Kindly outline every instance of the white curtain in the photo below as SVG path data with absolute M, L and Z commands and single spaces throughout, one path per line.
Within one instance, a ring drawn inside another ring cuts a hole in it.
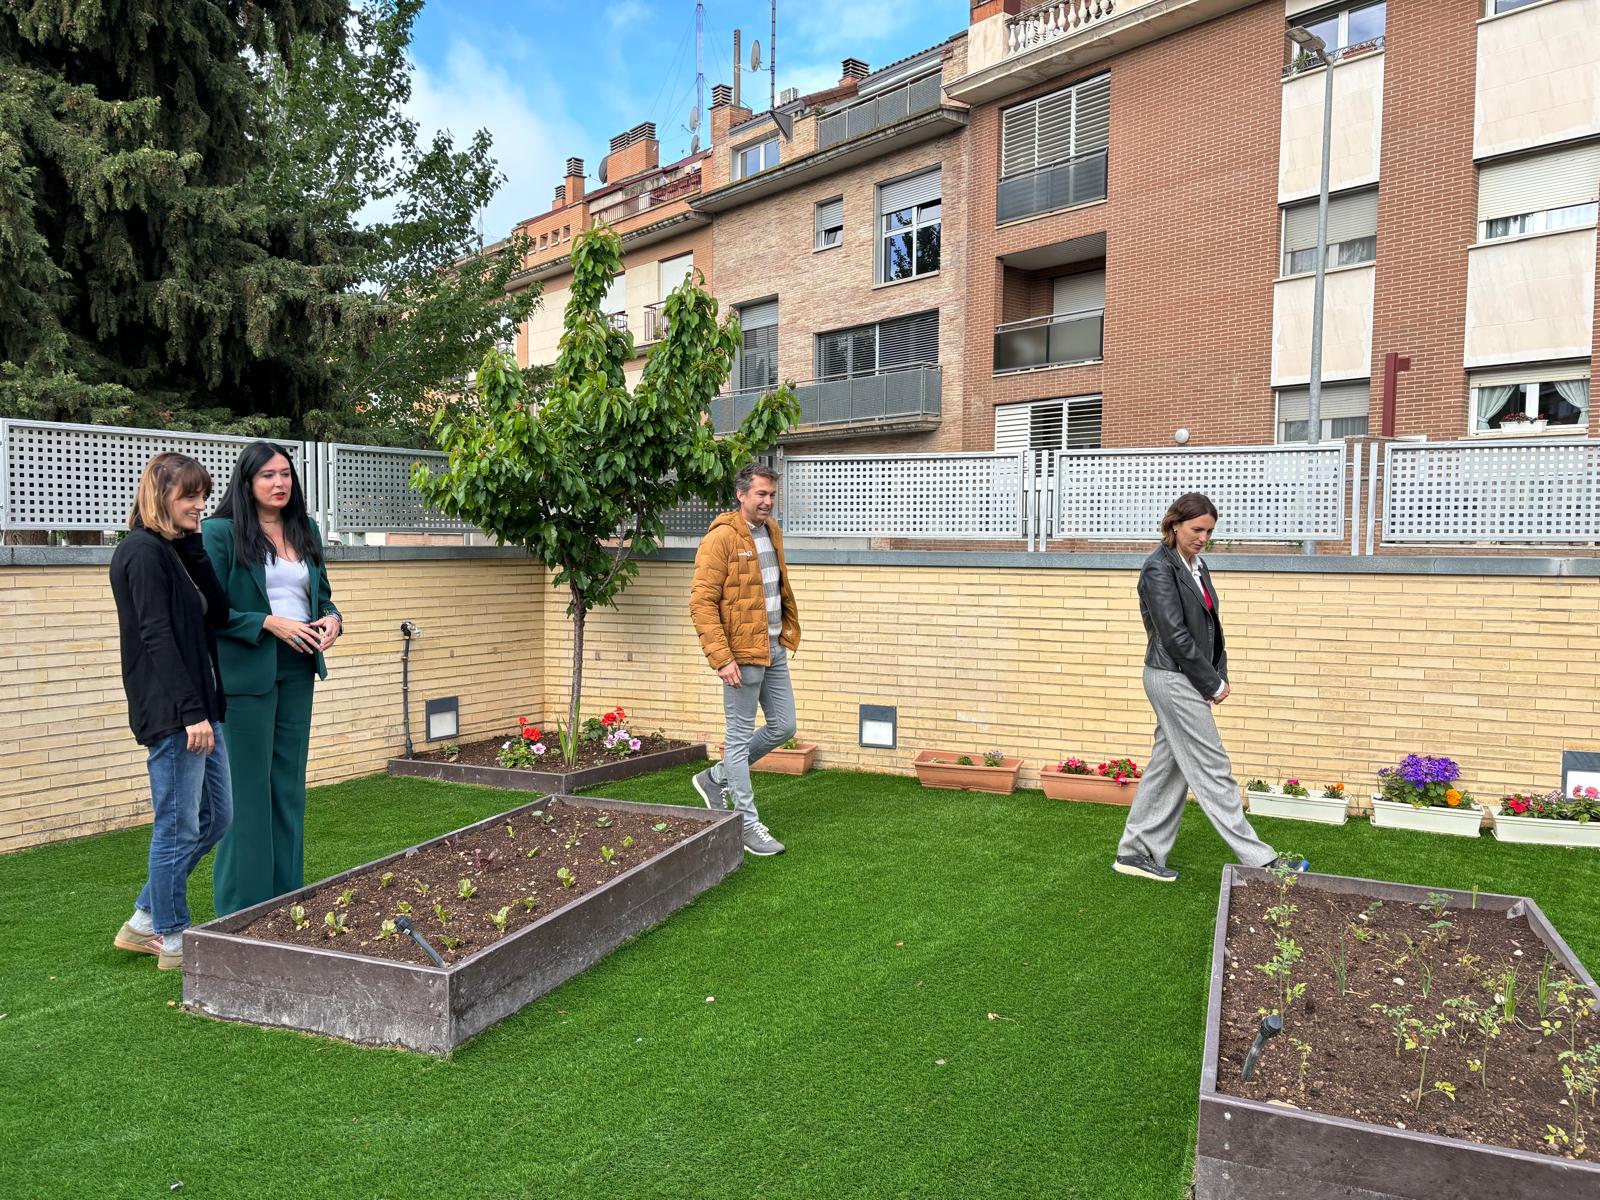
M 1554 386 L 1560 398 L 1578 409 L 1578 415 L 1573 423 L 1584 424 L 1588 413 L 1589 387 L 1589 380 L 1555 381 Z
M 1522 390 L 1519 385 L 1482 385 L 1477 390 L 1476 413 L 1476 429 L 1485 430 L 1492 428 L 1489 423 L 1500 411 L 1513 394 Z

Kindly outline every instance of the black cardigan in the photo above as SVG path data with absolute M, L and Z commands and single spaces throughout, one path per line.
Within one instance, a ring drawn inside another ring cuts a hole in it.
M 216 628 L 228 622 L 228 600 L 206 556 L 199 533 L 171 541 L 144 529 L 134 529 L 117 545 L 109 573 L 118 615 L 123 682 L 129 705 L 129 724 L 138 743 L 147 746 L 202 720 L 223 721 L 226 702 L 218 683 Z

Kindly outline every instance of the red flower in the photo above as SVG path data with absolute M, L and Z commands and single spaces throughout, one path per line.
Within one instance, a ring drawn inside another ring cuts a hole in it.
M 532 728 L 523 728 L 520 735 L 526 740 L 530 742 L 536 742 L 541 739 L 539 730 Z
M 528 718 L 519 716 L 517 719 L 519 726 L 526 726 L 528 723 Z
M 614 715 L 618 721 L 625 719 L 626 715 L 623 709 L 619 705 L 614 711 Z
M 613 725 L 616 721 L 616 717 L 614 713 L 609 712 L 602 715 L 600 719 L 601 723 L 606 726 Z

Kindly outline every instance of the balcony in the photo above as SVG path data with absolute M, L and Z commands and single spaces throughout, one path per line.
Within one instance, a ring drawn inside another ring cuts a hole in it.
M 794 385 L 802 409 L 796 431 L 800 433 L 868 433 L 882 431 L 885 426 L 931 428 L 938 424 L 942 387 L 942 368 L 934 364 L 901 367 L 870 374 L 819 379 Z M 770 389 L 753 389 L 717 397 L 710 408 L 716 433 L 732 433 L 753 408 L 757 400 Z
M 646 306 L 643 311 L 643 335 L 642 344 L 651 344 L 662 340 L 667 335 L 668 321 L 664 310 L 665 301 Z
M 1099 150 L 1032 171 L 1002 179 L 998 184 L 997 207 L 997 224 L 1002 225 L 1029 217 L 1107 199 L 1107 151 Z
M 1102 361 L 1104 310 L 1082 312 L 1046 315 L 998 325 L 995 333 L 994 374 L 1002 374 Z
M 611 313 L 605 314 L 603 318 L 612 329 L 621 332 L 627 332 L 629 328 L 628 316 L 625 310 L 620 310 Z
M 937 72 L 823 116 L 817 122 L 817 145 L 819 150 L 824 150 L 848 140 L 886 128 L 921 113 L 937 109 L 941 100 L 941 76 Z
M 1140 7 L 1137 3 L 1130 3 L 1126 0 L 1119 4 L 1114 0 L 1054 0 L 1033 7 L 1012 17 L 1007 21 L 1005 33 L 1005 53 L 1009 56 L 1023 53 L 1041 44 L 1072 35 L 1090 31 L 1093 26 L 1107 22 L 1120 10 Z

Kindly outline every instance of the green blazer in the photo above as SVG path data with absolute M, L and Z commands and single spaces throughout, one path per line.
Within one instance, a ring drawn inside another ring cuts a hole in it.
M 225 694 L 264 695 L 276 685 L 278 657 L 277 639 L 264 630 L 264 621 L 271 613 L 262 564 L 241 563 L 236 559 L 233 521 L 215 517 L 202 521 L 203 544 L 214 569 L 227 594 L 229 603 L 228 623 L 218 630 L 218 660 Z M 324 568 L 307 560 L 311 620 L 332 614 L 342 617 L 331 600 L 331 587 Z M 320 650 L 313 653 L 318 677 L 327 678 L 325 658 Z M 323 544 L 319 528 L 313 520 L 310 531 L 319 544 Z

